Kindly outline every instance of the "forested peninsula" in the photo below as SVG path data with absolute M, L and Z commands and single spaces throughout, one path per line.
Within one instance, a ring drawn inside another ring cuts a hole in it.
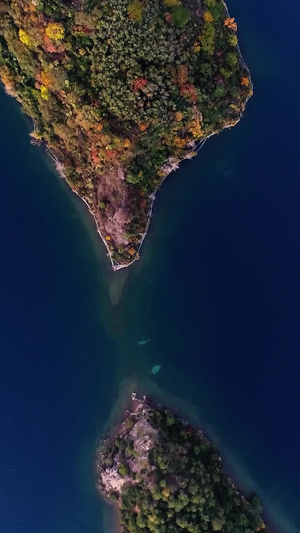
M 126 416 L 112 437 L 108 438 L 99 448 L 96 461 L 97 487 L 101 494 L 118 504 L 120 513 L 120 521 L 123 533 L 153 532 L 158 533 L 212 533 L 218 531 L 225 533 L 253 533 L 261 531 L 267 532 L 267 528 L 261 517 L 262 509 L 256 495 L 249 499 L 243 497 L 222 469 L 221 459 L 217 450 L 199 431 L 173 413 L 151 402 L 145 401 L 140 402 L 135 399 L 136 407 L 133 412 L 127 411 Z
M 149 225 L 155 193 L 165 177 L 184 159 L 193 157 L 206 138 L 238 123 L 252 91 L 250 74 L 241 57 L 236 34 L 238 25 L 229 15 L 224 0 L 0 0 L 0 75 L 7 92 L 18 99 L 25 113 L 33 119 L 32 141 L 44 145 L 55 161 L 57 168 L 73 190 L 85 201 L 94 217 L 100 234 L 106 246 L 114 269 L 127 266 L 139 257 L 139 251 Z

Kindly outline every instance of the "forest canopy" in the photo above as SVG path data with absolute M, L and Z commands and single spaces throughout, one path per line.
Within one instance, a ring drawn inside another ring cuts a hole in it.
M 139 248 L 148 224 L 154 193 L 164 178 L 182 159 L 194 156 L 201 141 L 238 121 L 253 90 L 249 73 L 241 57 L 236 34 L 238 26 L 221 0 L 94 0 L 0 0 L 0 74 L 7 91 L 21 102 L 24 112 L 32 117 L 34 124 L 33 139 L 47 146 L 69 184 L 88 204 L 115 265 L 126 265 L 138 257 Z
M 108 439 L 100 448 L 96 462 L 98 488 L 102 494 L 119 503 L 121 520 L 124 533 L 152 532 L 159 533 L 211 533 L 218 531 L 225 533 L 253 533 L 267 530 L 261 516 L 262 508 L 256 495 L 248 499 L 243 497 L 223 470 L 220 456 L 214 446 L 197 430 L 182 420 L 174 413 L 155 405 L 150 406 L 145 404 L 139 405 L 138 411 L 127 416 L 112 439 Z

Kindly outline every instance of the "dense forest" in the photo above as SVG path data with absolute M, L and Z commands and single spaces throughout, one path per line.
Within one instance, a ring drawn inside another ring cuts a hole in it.
M 99 490 L 111 499 L 119 503 L 121 520 L 124 533 L 150 532 L 161 533 L 179 533 L 183 531 L 193 533 L 211 533 L 218 531 L 225 533 L 253 533 L 267 530 L 261 517 L 262 509 L 259 501 L 255 495 L 248 500 L 242 496 L 222 469 L 221 459 L 217 450 L 201 433 L 172 413 L 155 405 L 150 406 L 143 404 L 136 413 L 129 414 L 114 437 L 106 441 L 101 447 L 97 457 L 97 481 Z
M 46 146 L 72 189 L 85 200 L 93 214 L 114 265 L 127 265 L 138 257 L 140 245 L 148 223 L 154 193 L 163 179 L 183 159 L 196 155 L 198 145 L 208 136 L 236 123 L 239 119 L 252 90 L 249 73 L 241 58 L 236 34 L 238 26 L 221 0 L 0 0 L 0 75 L 8 93 L 19 100 L 25 113 L 32 117 L 34 125 L 33 140 Z

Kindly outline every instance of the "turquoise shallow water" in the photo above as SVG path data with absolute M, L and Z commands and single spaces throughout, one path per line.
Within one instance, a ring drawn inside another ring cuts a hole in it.
M 151 392 L 189 415 L 218 443 L 229 471 L 243 489 L 258 491 L 275 532 L 300 532 L 300 474 L 297 458 L 300 442 L 298 415 L 300 405 L 299 380 L 299 306 L 300 299 L 299 206 L 300 190 L 298 153 L 300 116 L 296 105 L 300 84 L 300 75 L 296 68 L 300 44 L 295 41 L 300 7 L 294 2 L 282 13 L 271 0 L 241 3 L 231 0 L 228 7 L 239 23 L 242 50 L 253 74 L 255 93 L 240 124 L 207 143 L 196 160 L 187 163 L 164 184 L 155 204 L 153 221 L 140 261 L 128 271 L 112 273 L 88 213 L 54 172 L 48 159 L 28 142 L 29 123 L 20 116 L 16 103 L 0 93 L 0 171 L 1 179 L 0 216 L 1 350 L 0 531 L 4 533 L 100 533 L 105 532 L 103 506 L 95 493 L 92 464 L 94 448 L 121 397 L 120 389 L 124 379 L 136 379 L 142 392 Z M 149 373 L 155 364 L 161 369 L 154 377 Z

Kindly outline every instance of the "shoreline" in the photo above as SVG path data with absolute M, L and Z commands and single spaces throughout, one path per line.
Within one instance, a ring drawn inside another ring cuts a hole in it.
M 127 268 L 140 259 L 140 251 L 145 240 L 148 234 L 152 218 L 155 199 L 158 192 L 164 183 L 167 177 L 173 172 L 177 170 L 183 161 L 193 158 L 192 152 L 196 152 L 197 155 L 208 139 L 223 132 L 225 130 L 236 126 L 241 120 L 248 102 L 253 94 L 253 84 L 250 71 L 245 62 L 238 41 L 237 46 L 240 65 L 247 70 L 250 83 L 251 92 L 245 101 L 243 107 L 237 120 L 231 124 L 226 125 L 217 131 L 214 131 L 198 142 L 194 141 L 194 144 L 184 157 L 178 161 L 174 160 L 171 164 L 175 166 L 164 176 L 159 184 L 154 191 L 148 198 L 151 201 L 149 210 L 147 216 L 147 222 L 144 233 L 141 234 L 141 238 L 137 249 L 137 253 L 136 257 L 126 264 L 121 264 L 115 261 L 112 257 L 112 253 L 105 238 L 102 235 L 97 218 L 85 197 L 80 195 L 68 182 L 64 174 L 64 167 L 52 150 L 46 145 L 46 152 L 50 157 L 54 163 L 55 168 L 61 178 L 63 178 L 72 192 L 76 194 L 78 198 L 84 202 L 87 207 L 89 212 L 92 216 L 96 226 L 97 231 L 106 249 L 109 260 L 113 271 L 115 272 Z M 230 17 L 229 9 L 225 1 L 222 0 L 227 16 Z M 36 128 L 35 120 L 31 117 L 33 124 L 33 132 Z M 167 165 L 171 158 L 170 158 L 164 162 L 163 169 L 166 164 Z
M 155 190 L 149 197 L 152 200 L 148 214 L 148 219 L 146 227 L 137 250 L 138 256 L 133 259 L 132 261 L 125 265 L 119 264 L 112 259 L 110 251 L 106 243 L 101 234 L 96 218 L 90 209 L 89 210 L 95 221 L 98 232 L 108 252 L 108 255 L 113 271 L 117 271 L 130 266 L 139 259 L 139 253 L 150 228 L 154 204 L 157 194 L 167 177 L 174 171 L 178 170 L 180 163 L 188 159 L 192 159 L 193 156 L 188 155 L 177 162 L 177 166 L 165 175 L 160 183 Z M 223 132 L 225 129 L 230 129 L 238 124 L 242 117 L 248 102 L 253 94 L 253 84 L 250 71 L 245 62 L 238 42 L 237 47 L 239 55 L 240 63 L 248 72 L 248 76 L 250 81 L 251 92 L 245 101 L 243 110 L 241 112 L 238 119 L 233 123 L 224 127 L 221 130 L 213 132 L 199 142 L 199 148 L 196 148 L 197 155 L 208 139 Z M 227 14 L 227 17 L 230 17 L 229 9 L 225 1 L 223 0 L 223 4 Z
M 87 207 L 89 212 L 92 216 L 96 226 L 97 232 L 105 246 L 112 269 L 115 272 L 127 268 L 139 260 L 139 254 L 150 228 L 152 218 L 155 199 L 158 192 L 169 175 L 174 171 L 178 170 L 179 166 L 183 161 L 192 159 L 190 152 L 187 155 L 177 162 L 174 161 L 174 167 L 163 178 L 153 193 L 148 197 L 151 201 L 146 228 L 141 238 L 137 251 L 138 256 L 128 263 L 126 264 L 120 264 L 113 260 L 111 251 L 104 237 L 102 236 L 97 219 L 85 197 L 80 195 L 77 191 L 70 186 L 67 181 L 63 172 L 63 166 L 49 147 L 46 147 L 46 151 L 53 161 L 56 170 L 62 179 L 64 179 L 72 193 L 76 194 L 78 198 L 84 202 Z M 225 130 L 233 128 L 240 122 L 247 104 L 252 95 L 251 93 L 246 100 L 242 111 L 238 119 L 232 124 L 224 126 L 221 130 L 213 132 L 199 142 L 199 146 L 195 148 L 197 155 L 208 139 L 221 133 Z M 249 72 L 249 76 L 252 92 L 253 90 L 253 85 Z M 167 160 L 165 164 L 169 162 Z
M 211 437 L 205 433 L 187 412 L 178 413 L 175 406 L 170 405 L 163 407 L 158 398 L 150 397 L 143 396 L 143 400 L 138 399 L 135 393 L 131 393 L 131 410 L 127 409 L 121 413 L 118 424 L 114 426 L 113 431 L 108 438 L 102 441 L 97 451 L 101 455 L 101 448 L 106 442 L 113 441 L 116 435 L 122 435 L 123 428 L 128 417 L 137 414 L 141 408 L 143 414 L 143 405 L 146 409 L 160 409 L 165 410 L 172 415 L 179 418 L 183 425 L 196 433 L 199 437 L 213 448 L 218 456 L 223 471 L 234 493 L 247 505 L 251 505 L 251 498 L 257 495 L 256 487 L 248 488 L 244 485 L 243 479 L 239 480 L 237 476 L 230 472 L 230 466 L 232 463 L 224 458 L 219 448 Z M 123 528 L 120 522 L 121 513 L 120 508 L 121 500 L 115 502 L 110 499 L 105 492 L 105 488 L 96 486 L 96 490 L 104 502 L 109 506 L 109 510 L 111 514 L 111 526 L 113 523 L 113 528 L 109 529 L 109 533 L 123 533 Z M 262 522 L 263 526 L 268 528 L 269 533 L 278 533 L 275 525 L 265 509 L 263 509 L 262 518 Z M 100 464 L 94 466 L 97 473 L 97 468 L 101 471 Z
M 199 141 L 192 141 L 190 151 L 187 152 L 182 159 L 176 160 L 176 158 L 169 157 L 161 168 L 162 171 L 168 165 L 172 167 L 162 178 L 160 182 L 153 192 L 147 198 L 150 204 L 147 214 L 147 220 L 144 232 L 136 236 L 140 236 L 139 243 L 137 247 L 136 254 L 133 259 L 126 263 L 119 263 L 112 257 L 115 250 L 111 250 L 105 237 L 102 235 L 100 225 L 96 214 L 87 199 L 79 194 L 68 182 L 64 173 L 64 166 L 51 148 L 47 146 L 46 142 L 35 140 L 32 134 L 36 129 L 36 122 L 34 118 L 29 116 L 32 120 L 33 130 L 30 135 L 32 136 L 32 143 L 44 146 L 46 152 L 50 157 L 54 163 L 55 169 L 61 178 L 65 180 L 72 192 L 76 194 L 86 205 L 95 222 L 97 231 L 106 249 L 106 254 L 109 259 L 113 271 L 118 271 L 122 269 L 127 268 L 137 261 L 140 257 L 140 252 L 143 244 L 148 234 L 152 219 L 154 203 L 158 192 L 165 180 L 173 171 L 178 169 L 181 162 L 192 157 L 194 151 L 196 156 L 209 138 L 222 132 L 223 130 L 232 128 L 240 122 L 247 104 L 253 93 L 253 85 L 250 72 L 243 58 L 238 42 L 237 47 L 239 58 L 239 64 L 247 71 L 250 83 L 250 87 L 251 91 L 249 95 L 245 100 L 241 111 L 237 120 L 227 125 L 216 131 L 214 131 Z M 6 87 L 5 89 L 6 93 L 16 99 L 22 105 L 20 98 Z M 228 17 L 230 17 L 228 7 L 224 0 L 222 1 L 225 11 Z
M 125 390 L 121 392 L 121 397 L 119 401 L 118 411 L 111 417 L 115 419 L 104 435 L 97 446 L 95 453 L 94 471 L 95 475 L 95 485 L 96 491 L 104 504 L 104 523 L 105 533 L 123 533 L 123 530 L 120 519 L 120 507 L 119 503 L 113 501 L 108 498 L 104 491 L 99 488 L 97 484 L 97 474 L 100 467 L 98 463 L 98 458 L 101 453 L 101 449 L 105 442 L 112 440 L 115 437 L 122 427 L 128 416 L 136 414 L 139 409 L 146 401 L 146 396 L 141 400 L 136 397 L 136 393 L 131 392 L 130 399 L 127 397 L 130 393 L 128 389 L 137 384 L 130 380 L 125 382 Z
M 183 161 L 192 159 L 194 156 L 191 155 L 192 150 L 184 157 L 176 162 L 174 160 L 174 166 L 163 178 L 153 193 L 148 197 L 151 201 L 150 207 L 148 213 L 148 218 L 146 227 L 144 232 L 142 235 L 137 251 L 137 256 L 133 260 L 126 264 L 120 264 L 113 260 L 111 251 L 105 239 L 102 235 L 97 219 L 85 197 L 80 195 L 76 190 L 71 187 L 67 181 L 63 171 L 63 165 L 57 158 L 50 148 L 46 145 L 46 152 L 54 163 L 55 169 L 61 178 L 65 180 L 69 188 L 78 198 L 84 202 L 87 207 L 89 212 L 93 218 L 98 233 L 106 249 L 109 260 L 113 271 L 115 272 L 127 268 L 139 260 L 139 254 L 146 237 L 147 237 L 151 223 L 156 195 L 169 175 L 179 169 L 179 166 Z M 235 126 L 239 123 L 243 115 L 244 110 L 251 96 L 251 93 L 245 102 L 244 108 L 239 117 L 234 123 L 224 126 L 221 130 L 213 132 L 203 139 L 199 141 L 199 147 L 195 146 L 195 151 L 197 155 L 208 139 L 223 132 L 224 130 L 233 128 Z M 251 86 L 253 91 L 253 85 L 250 77 Z M 164 163 L 167 164 L 168 160 Z

